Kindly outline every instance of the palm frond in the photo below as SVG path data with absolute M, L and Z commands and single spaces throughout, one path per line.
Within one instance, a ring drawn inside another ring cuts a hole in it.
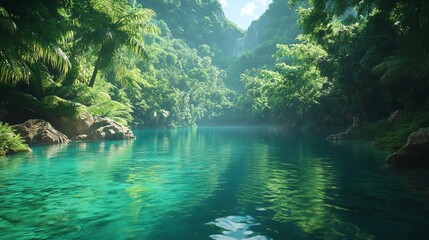
M 0 8 L 0 29 L 3 31 L 11 32 L 15 32 L 17 28 L 17 27 L 16 23 L 12 20 L 11 16 L 1 5 Z
M 12 111 L 13 110 L 20 113 L 20 112 L 24 112 L 29 113 L 34 117 L 42 117 L 45 113 L 41 102 L 36 98 L 30 94 L 24 92 L 18 91 L 13 91 L 11 92 L 3 93 L 0 97 L 0 101 L 4 105 L 13 107 Z
M 70 62 L 66 54 L 62 50 L 62 49 L 57 46 L 53 46 L 52 44 L 46 44 L 36 40 L 37 39 L 28 39 L 23 43 L 28 47 L 22 51 L 23 59 L 31 63 L 38 62 L 36 61 L 41 60 L 49 64 L 63 73 L 66 73 L 70 66 Z
M 128 43 L 127 45 L 130 50 L 134 53 L 146 59 L 148 58 L 148 55 L 143 42 L 142 39 L 134 38 L 135 37 L 128 39 Z
M 88 109 L 83 105 L 76 102 L 71 101 L 63 99 L 57 96 L 52 95 L 48 96 L 47 96 L 41 100 L 44 110 L 49 118 L 58 117 L 66 117 L 75 118 L 81 114 L 83 114 L 88 113 Z
M 390 56 L 386 58 L 379 64 L 372 69 L 375 74 L 381 75 L 380 81 L 384 84 L 389 84 L 393 82 L 416 76 L 415 72 L 418 72 L 418 64 L 419 64 L 418 60 L 414 59 L 402 54 L 395 54 L 397 55 Z
M 89 109 L 90 113 L 95 116 L 106 117 L 112 118 L 113 119 L 118 120 L 126 125 L 132 120 L 132 116 L 131 115 L 132 111 L 131 107 L 116 101 L 112 100 L 109 100 L 104 102 L 90 106 Z
M 55 95 L 64 99 L 67 100 L 79 103 L 83 105 L 88 106 L 110 100 L 110 96 L 107 93 L 101 92 L 84 84 L 75 84 L 73 85 L 56 87 L 52 87 L 48 92 L 52 95 Z
M 154 11 L 150 9 L 138 8 L 139 9 L 134 9 L 130 10 L 118 20 L 119 27 L 125 29 L 130 28 L 138 30 L 138 28 L 146 26 L 151 26 L 149 25 L 156 26 L 153 24 L 151 24 L 151 21 L 156 15 Z M 156 27 L 155 26 L 153 30 L 158 31 Z M 157 32 L 152 32 L 155 33 Z
M 127 11 L 128 4 L 127 1 L 121 0 L 91 0 L 90 2 L 95 10 L 108 16 L 112 21 L 116 21 L 117 17 L 118 18 L 117 14 L 119 13 L 123 13 Z
M 25 64 L 21 61 L 15 58 L 5 58 L 5 56 L 4 52 L 0 51 L 0 83 L 3 83 L 11 85 L 15 85 L 19 82 L 24 81 L 28 81 L 29 77 L 30 79 L 31 72 L 27 65 Z

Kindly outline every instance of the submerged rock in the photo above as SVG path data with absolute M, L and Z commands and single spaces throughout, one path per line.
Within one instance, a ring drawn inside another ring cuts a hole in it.
M 390 166 L 429 166 L 429 128 L 422 128 L 412 133 L 408 136 L 407 143 L 400 149 L 387 157 L 385 161 Z
M 362 126 L 360 119 L 356 117 L 354 117 L 353 120 L 353 125 L 348 128 L 345 132 L 338 133 L 336 134 L 332 134 L 327 137 L 327 140 L 334 141 L 344 140 L 348 140 L 356 138 L 360 134 L 361 128 L 361 124 Z
M 94 122 L 88 129 L 87 133 L 79 135 L 73 138 L 75 140 L 113 140 L 130 139 L 134 139 L 135 137 L 131 129 L 111 119 L 107 118 L 103 118 L 95 117 Z
M 65 143 L 69 141 L 68 137 L 54 128 L 50 123 L 40 119 L 31 119 L 24 122 L 24 123 L 12 126 L 16 131 L 19 134 L 23 137 L 27 144 L 42 144 L 61 143 Z

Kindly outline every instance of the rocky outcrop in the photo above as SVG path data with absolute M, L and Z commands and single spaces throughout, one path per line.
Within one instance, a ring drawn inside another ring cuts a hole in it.
M 345 132 L 338 133 L 336 134 L 332 134 L 327 137 L 327 140 L 332 141 L 349 140 L 357 138 L 360 133 L 361 129 L 361 122 L 358 117 L 354 117 L 353 120 L 353 125 L 348 128 Z
M 51 124 L 43 120 L 39 119 L 31 119 L 24 122 L 24 123 L 12 126 L 18 134 L 20 134 L 26 142 L 28 144 L 42 144 L 65 143 L 69 141 L 68 137 L 54 128 Z
M 89 131 L 90 126 L 94 123 L 94 119 L 92 115 L 88 113 L 83 113 L 74 118 L 68 117 L 60 117 L 52 120 L 52 125 L 54 125 L 56 129 L 57 129 L 66 135 L 70 138 L 75 138 L 75 137 L 83 134 L 87 134 Z
M 135 137 L 131 129 L 116 122 L 111 119 L 107 118 L 103 118 L 95 117 L 94 122 L 90 127 L 86 133 L 77 136 L 72 139 L 77 140 L 111 140 L 130 139 L 134 139 Z
M 403 110 L 396 110 L 395 112 L 391 113 L 388 119 L 389 126 L 390 125 L 394 126 L 396 125 L 403 121 L 404 119 L 408 114 L 408 112 Z
M 417 131 L 412 133 L 408 136 L 407 143 L 400 149 L 387 157 L 385 161 L 390 166 L 424 166 L 429 167 L 429 128 L 422 128 Z

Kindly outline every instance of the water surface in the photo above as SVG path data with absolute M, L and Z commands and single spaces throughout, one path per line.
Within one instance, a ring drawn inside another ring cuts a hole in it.
M 387 153 L 374 150 L 370 144 L 359 142 L 333 143 L 325 141 L 323 137 L 280 133 L 261 128 L 199 128 L 191 129 L 136 131 L 137 140 L 130 141 L 92 142 L 71 143 L 63 145 L 33 147 L 33 153 L 0 158 L 0 239 L 429 239 L 428 223 L 429 211 L 429 171 L 407 170 L 397 170 L 384 167 L 383 161 Z

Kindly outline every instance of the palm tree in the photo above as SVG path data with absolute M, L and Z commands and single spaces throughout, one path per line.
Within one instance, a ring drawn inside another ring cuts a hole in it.
M 93 88 L 99 70 L 107 68 L 120 60 L 124 51 L 123 47 L 125 46 L 134 53 L 144 58 L 148 57 L 147 56 L 144 45 L 143 34 L 154 34 L 158 33 L 158 29 L 150 22 L 155 15 L 152 10 L 142 8 L 138 6 L 131 7 L 126 0 L 90 0 L 90 12 L 94 10 L 97 14 L 97 19 L 93 18 L 94 14 L 90 17 L 87 15 L 81 15 L 81 24 L 89 27 L 91 31 L 81 35 L 81 41 L 86 42 L 100 49 L 97 55 L 92 76 L 88 85 Z
M 58 28 L 57 19 L 47 10 L 48 6 L 44 5 L 49 1 L 32 1 L 28 2 L 24 0 L 8 1 L 3 1 L 0 1 L 0 83 L 15 85 L 19 82 L 28 82 L 32 74 L 31 66 L 36 63 L 41 63 L 53 67 L 61 72 L 66 72 L 69 66 L 69 62 L 67 57 L 62 50 L 58 47 L 57 40 L 61 34 Z M 55 6 L 49 6 L 56 10 Z

